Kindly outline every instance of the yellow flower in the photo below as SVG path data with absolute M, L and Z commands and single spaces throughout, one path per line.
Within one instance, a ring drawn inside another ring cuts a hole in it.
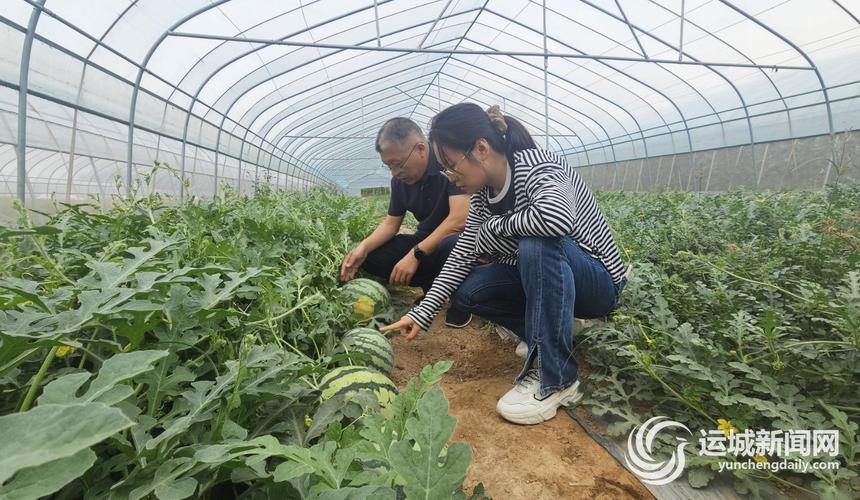
M 721 418 L 718 421 L 718 429 L 723 431 L 726 437 L 730 437 L 732 433 L 740 431 L 734 426 L 733 426 L 731 422 Z
M 758 463 L 767 463 L 770 461 L 764 456 L 759 454 L 755 454 L 754 456 L 754 460 Z
M 312 419 L 309 415 L 305 415 L 304 420 L 305 427 L 308 428 L 310 427 L 312 423 Z
M 76 348 L 69 346 L 63 345 L 58 348 L 56 352 L 56 356 L 60 358 L 66 357 L 68 355 L 73 354 L 76 350 Z

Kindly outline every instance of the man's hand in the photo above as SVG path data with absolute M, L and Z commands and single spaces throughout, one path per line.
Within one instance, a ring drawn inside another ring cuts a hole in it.
M 411 249 L 397 264 L 392 271 L 389 282 L 392 285 L 408 285 L 418 268 L 419 264 Z
M 363 244 L 359 244 L 356 248 L 349 252 L 345 257 L 342 264 L 340 272 L 340 281 L 348 281 L 354 278 L 356 273 L 367 257 L 367 252 Z
M 411 318 L 408 316 L 403 316 L 399 321 L 390 325 L 380 328 L 380 332 L 385 332 L 399 329 L 402 336 L 408 341 L 414 340 L 420 330 L 420 326 Z

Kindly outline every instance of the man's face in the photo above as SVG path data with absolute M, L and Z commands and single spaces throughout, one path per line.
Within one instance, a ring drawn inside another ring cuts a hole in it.
M 380 157 L 383 163 L 389 170 L 392 175 L 407 184 L 415 184 L 425 173 L 429 159 L 427 143 L 419 139 L 411 138 L 401 144 L 393 141 L 387 141 L 380 144 L 382 150 Z

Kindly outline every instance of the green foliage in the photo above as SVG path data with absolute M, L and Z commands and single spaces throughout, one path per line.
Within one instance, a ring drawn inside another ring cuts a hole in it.
M 837 429 L 841 430 L 840 470 L 810 471 L 803 487 L 827 499 L 860 494 L 857 422 L 860 417 L 860 252 L 860 185 L 834 187 L 824 192 L 748 193 L 600 193 L 599 201 L 633 270 L 619 309 L 607 321 L 577 334 L 589 365 L 590 393 L 585 402 L 595 413 L 613 417 L 609 432 L 620 436 L 653 415 L 667 415 L 695 429 L 715 429 L 720 418 L 740 429 Z M 769 474 L 735 471 L 738 488 L 767 496 L 765 478 L 784 482 L 791 473 Z M 690 469 L 690 484 L 702 487 L 714 476 L 709 470 Z M 707 468 L 713 461 L 696 464 Z M 787 485 L 801 483 L 794 478 Z
M 427 381 L 401 396 L 410 401 L 386 422 L 373 398 L 333 399 L 320 404 L 317 380 L 339 362 L 336 349 L 341 334 L 358 325 L 342 307 L 337 279 L 341 257 L 371 230 L 378 219 L 375 209 L 360 200 L 324 191 L 298 195 L 259 190 L 253 198 L 240 198 L 227 193 L 217 199 L 169 206 L 156 195 L 115 201 L 115 207 L 103 214 L 88 206 L 68 206 L 37 227 L 23 217 L 19 227 L 0 229 L 0 420 L 0 498 L 34 498 L 55 493 L 65 498 L 157 498 L 161 499 L 241 497 L 306 498 L 392 498 L 415 479 L 391 474 L 392 463 L 366 470 L 361 461 L 377 451 L 364 435 L 370 424 L 405 429 L 407 419 L 447 419 L 447 403 L 416 407 L 445 370 L 445 364 L 425 371 Z M 440 469 L 459 477 L 462 460 Z M 414 440 L 407 432 L 391 442 Z M 452 492 L 460 490 L 460 484 L 448 483 Z

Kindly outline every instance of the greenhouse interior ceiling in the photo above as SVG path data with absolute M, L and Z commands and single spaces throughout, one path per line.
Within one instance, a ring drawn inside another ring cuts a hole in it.
M 144 179 L 157 191 L 179 196 L 211 196 L 227 186 L 243 194 L 263 180 L 290 191 L 326 186 L 353 193 L 364 187 L 386 186 L 390 179 L 375 150 L 376 132 L 390 117 L 407 116 L 426 128 L 435 113 L 452 104 L 469 100 L 485 107 L 495 104 L 524 122 L 542 146 L 561 154 L 599 189 L 661 190 L 670 189 L 724 190 L 732 187 L 818 189 L 838 175 L 856 176 L 860 121 L 860 0 L 378 0 L 374 1 L 288 0 L 3 0 L 0 10 L 0 178 L 4 197 L 18 199 L 109 197 Z M 170 166 L 150 176 L 156 163 Z

